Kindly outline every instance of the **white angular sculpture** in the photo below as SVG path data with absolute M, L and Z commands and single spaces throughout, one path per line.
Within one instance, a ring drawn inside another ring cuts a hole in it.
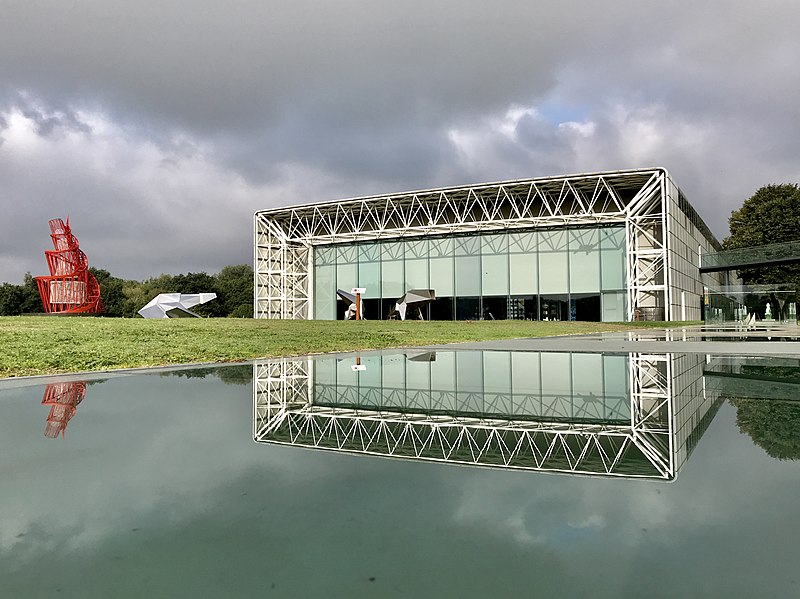
M 198 318 L 201 317 L 188 309 L 191 307 L 211 301 L 218 296 L 214 293 L 187 294 L 173 293 L 167 293 L 158 295 L 137 312 L 144 318 Z
M 407 315 L 411 315 L 415 314 L 419 320 L 424 320 L 422 312 L 423 307 L 435 301 L 435 290 L 431 289 L 411 289 L 398 299 L 393 310 L 389 313 L 388 318 L 399 316 L 401 320 L 406 320 Z

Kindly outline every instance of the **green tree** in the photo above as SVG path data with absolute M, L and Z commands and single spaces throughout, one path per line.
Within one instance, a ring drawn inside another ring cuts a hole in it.
M 112 276 L 107 270 L 91 267 L 89 270 L 95 277 L 100 285 L 101 297 L 104 307 L 104 316 L 118 317 L 125 316 L 125 296 L 123 291 L 125 280 Z
M 253 294 L 254 276 L 252 267 L 243 263 L 242 265 L 226 266 L 216 275 L 216 287 L 221 308 L 224 315 L 231 317 L 252 317 L 253 309 Z
M 24 276 L 22 288 L 22 295 L 20 307 L 20 313 L 24 314 L 33 313 L 42 313 L 44 308 L 35 278 L 28 271 Z
M 762 187 L 756 191 L 754 195 L 745 201 L 740 209 L 732 212 L 729 220 L 730 236 L 724 240 L 723 246 L 728 249 L 758 246 L 776 243 L 800 240 L 800 189 L 797 184 L 775 184 Z M 770 284 L 791 283 L 800 288 L 800 265 L 790 265 L 741 269 L 739 275 L 745 284 Z
M 800 459 L 800 404 L 788 401 L 780 401 L 761 399 L 730 399 L 731 403 L 737 408 L 736 422 L 740 431 L 749 435 L 755 444 L 764 449 L 767 454 L 774 458 L 781 460 L 795 460 Z
M 22 286 L 8 283 L 3 283 L 0 287 L 0 316 L 9 316 L 22 314 L 21 309 L 24 298 L 24 290 Z
M 122 309 L 122 316 L 127 317 L 136 317 L 138 310 L 148 303 L 152 297 L 148 295 L 149 292 L 144 283 L 133 280 L 128 280 L 123 284 L 122 293 L 124 297 Z

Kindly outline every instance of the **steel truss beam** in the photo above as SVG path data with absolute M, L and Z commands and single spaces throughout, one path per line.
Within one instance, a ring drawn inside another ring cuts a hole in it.
M 632 319 L 638 306 L 665 307 L 665 319 L 670 317 L 666 293 L 666 214 L 665 191 L 668 174 L 661 168 L 540 178 L 429 190 L 328 202 L 256 212 L 254 220 L 255 282 L 255 318 L 313 318 L 312 246 L 373 240 L 519 229 L 612 224 L 626 224 L 628 264 L 628 318 Z
M 311 359 L 255 362 L 254 367 L 254 441 L 285 444 L 347 452 L 473 465 L 542 471 L 671 480 L 675 475 L 673 413 L 670 401 L 670 355 L 630 354 L 630 422 L 549 422 L 520 419 L 513 414 L 483 416 L 475 413 L 425 411 L 420 408 L 424 401 L 401 411 L 384 407 L 319 404 L 319 389 L 314 388 Z

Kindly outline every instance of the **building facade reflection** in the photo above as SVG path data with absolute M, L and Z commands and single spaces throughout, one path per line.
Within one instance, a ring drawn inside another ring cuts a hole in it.
M 254 363 L 254 441 L 284 444 L 337 451 L 514 469 L 668 480 L 674 479 L 722 402 L 718 394 L 707 392 L 703 383 L 704 356 L 697 354 L 619 354 L 552 352 L 476 351 L 466 350 L 368 355 L 358 359 L 360 368 L 354 370 L 355 358 L 320 357 Z

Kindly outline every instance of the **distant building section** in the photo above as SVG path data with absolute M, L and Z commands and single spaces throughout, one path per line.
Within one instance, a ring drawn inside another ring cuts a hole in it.
M 158 295 L 141 309 L 137 312 L 144 318 L 199 318 L 199 315 L 189 310 L 189 308 L 214 300 L 217 296 L 216 293 L 184 294 L 176 293 L 168 293 Z
M 74 314 L 100 314 L 103 310 L 99 284 L 95 277 L 89 272 L 87 255 L 79 248 L 78 239 L 72 234 L 68 218 L 66 223 L 61 219 L 54 219 L 49 221 L 54 250 L 44 251 L 50 275 L 36 278 L 45 313 Z

